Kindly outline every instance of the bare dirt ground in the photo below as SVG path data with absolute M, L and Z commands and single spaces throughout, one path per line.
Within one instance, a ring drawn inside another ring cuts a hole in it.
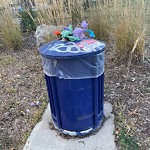
M 118 65 L 113 63 L 112 51 L 107 49 L 106 53 L 105 84 L 105 100 L 106 100 L 112 103 L 114 108 L 115 120 L 116 130 L 115 132 L 116 136 L 116 140 L 118 144 L 118 149 L 123 150 L 135 150 L 139 149 L 144 150 L 148 150 L 150 147 L 150 92 L 150 47 L 147 42 L 146 49 L 146 58 L 144 62 L 137 65 L 133 65 L 133 63 L 128 69 L 127 62 L 122 65 Z
M 41 61 L 34 43 L 35 39 L 31 36 L 27 36 L 24 40 L 23 49 L 21 50 L 17 50 L 13 51 L 9 50 L 5 47 L 1 48 L 0 59 L 0 117 L 0 149 L 5 150 L 21 150 L 24 143 L 31 131 L 31 130 L 40 117 L 46 105 L 47 101 L 47 96 L 44 78 L 42 70 Z
M 5 150 L 21 150 L 26 140 L 32 129 L 36 123 L 39 119 L 47 103 L 47 96 L 46 87 L 42 70 L 41 60 L 36 48 L 33 36 L 26 35 L 24 39 L 23 50 L 18 50 L 12 51 L 3 46 L 0 47 L 0 116 L 0 149 Z M 118 149 L 125 150 L 137 150 L 138 148 L 142 150 L 147 150 L 150 146 L 150 76 L 150 58 L 147 58 L 145 62 L 141 64 L 135 65 L 131 65 L 130 68 L 129 75 L 127 72 L 128 68 L 125 64 L 123 65 L 118 65 L 113 62 L 112 51 L 108 49 L 105 56 L 106 60 L 105 73 L 105 100 L 106 100 L 112 103 L 114 109 L 116 130 L 115 132 L 116 136 L 116 141 L 118 144 Z M 136 149 L 136 143 L 140 146 Z M 150 51 L 147 55 L 147 57 L 150 53 Z M 146 46 L 149 48 L 149 45 Z

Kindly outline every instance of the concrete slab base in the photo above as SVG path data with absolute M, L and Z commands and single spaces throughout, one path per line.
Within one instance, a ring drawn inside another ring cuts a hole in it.
M 47 108 L 44 114 L 43 115 L 42 120 L 36 125 L 28 139 L 23 150 L 117 150 L 115 142 L 115 136 L 113 135 L 114 129 L 114 115 L 110 112 L 112 112 L 112 106 L 110 103 L 106 102 L 104 104 L 104 114 L 106 117 L 107 118 L 100 130 L 94 135 L 88 136 L 90 137 L 80 138 L 75 138 L 67 139 L 60 136 L 56 130 L 51 130 L 49 126 L 49 122 L 51 122 L 49 105 Z

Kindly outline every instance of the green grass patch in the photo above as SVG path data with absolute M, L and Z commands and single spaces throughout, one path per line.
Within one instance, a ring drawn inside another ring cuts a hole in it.
M 125 114 L 121 111 L 123 110 L 123 106 L 119 103 L 116 103 L 115 107 L 114 105 L 115 117 L 115 121 L 116 129 L 115 133 L 116 137 L 119 150 L 140 150 L 140 148 L 138 144 L 138 140 L 137 142 L 133 136 L 132 137 L 133 129 L 131 129 L 129 133 L 127 128 Z M 121 99 L 120 100 L 121 102 Z
M 14 63 L 16 59 L 14 57 L 7 55 L 9 56 L 1 56 L 0 54 L 0 65 L 8 65 Z
M 137 143 L 134 138 L 129 135 L 128 134 L 125 130 L 121 130 L 118 136 L 119 136 L 119 144 L 121 148 L 121 150 L 140 150 L 140 148 L 138 144 Z
M 0 44 L 0 48 L 4 46 L 4 44 Z

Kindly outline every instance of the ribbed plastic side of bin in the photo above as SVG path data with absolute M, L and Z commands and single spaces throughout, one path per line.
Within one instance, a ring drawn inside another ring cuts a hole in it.
M 50 100 L 50 105 L 52 114 L 52 118 L 55 125 L 58 129 L 67 134 L 74 135 L 83 135 L 97 129 L 100 125 L 102 121 L 103 117 L 103 110 L 104 88 L 104 74 L 103 74 L 97 78 L 81 79 L 73 79 L 75 80 L 70 79 L 64 80 L 66 79 L 60 79 L 57 77 L 50 77 L 46 75 L 45 75 L 49 98 Z

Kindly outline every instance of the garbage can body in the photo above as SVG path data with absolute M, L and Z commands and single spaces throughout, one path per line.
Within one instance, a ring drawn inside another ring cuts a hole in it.
M 44 70 L 50 104 L 52 119 L 54 124 L 56 128 L 66 134 L 73 135 L 82 135 L 87 134 L 97 129 L 101 125 L 103 118 L 103 112 L 104 90 L 104 50 L 105 44 L 92 39 L 86 39 L 86 42 L 80 42 L 75 43 L 77 48 L 72 47 L 64 51 L 64 43 L 68 48 L 71 44 L 68 42 L 64 42 L 60 44 L 60 41 L 56 41 L 53 43 L 49 43 L 45 45 L 40 48 L 40 52 L 42 56 L 43 62 L 43 70 Z M 83 52 L 82 48 L 90 45 L 91 47 L 87 51 L 87 47 Z M 56 43 L 54 47 L 50 47 Z M 59 51 L 55 49 L 60 48 Z M 77 49 L 78 53 L 74 51 Z

